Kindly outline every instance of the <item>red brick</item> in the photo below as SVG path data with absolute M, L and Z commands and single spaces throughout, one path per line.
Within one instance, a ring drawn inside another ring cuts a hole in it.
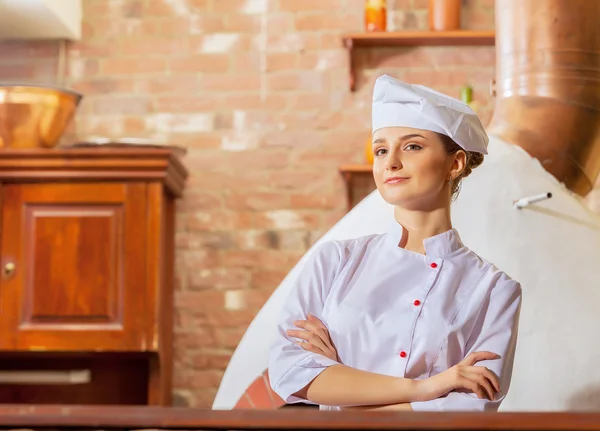
M 249 193 L 232 195 L 227 197 L 226 202 L 227 207 L 234 210 L 264 210 L 289 208 L 290 204 L 289 196 L 281 193 L 265 192 L 251 192 Z
M 317 71 L 310 71 L 285 71 L 274 74 L 270 74 L 267 78 L 268 87 L 269 91 L 277 92 L 278 91 L 294 91 L 298 90 L 307 91 L 318 91 L 323 90 L 325 84 L 322 75 Z
M 270 52 L 301 52 L 307 50 L 316 50 L 321 49 L 321 34 L 318 32 L 307 32 L 297 33 L 293 32 L 285 33 L 273 33 L 269 32 L 267 35 L 267 40 L 266 45 Z M 336 35 L 338 42 L 337 47 L 342 47 L 341 42 L 339 39 L 339 35 Z
M 223 200 L 221 194 L 208 191 L 198 190 L 191 190 L 186 192 L 182 201 L 180 202 L 182 205 L 179 210 L 184 211 L 211 210 L 216 211 L 223 207 Z
M 239 268 L 216 268 L 212 269 L 205 269 L 198 271 L 189 272 L 189 288 L 193 290 L 200 289 L 217 289 L 221 290 L 234 289 L 241 289 L 249 286 L 251 278 L 251 274 L 247 269 Z
M 259 230 L 248 230 L 246 231 L 239 231 L 235 233 L 235 244 L 237 249 L 248 250 L 273 249 L 277 248 L 279 240 L 276 232 Z
M 233 153 L 228 156 L 231 166 L 236 173 L 251 166 L 253 171 L 260 171 L 274 169 L 283 169 L 289 166 L 290 162 L 290 155 L 288 151 L 271 150 L 273 151 L 250 151 L 242 153 Z M 233 178 L 237 178 L 239 185 L 240 176 L 236 176 Z
M 200 235 L 191 235 L 186 232 L 176 234 L 176 247 L 181 250 L 188 249 L 197 249 L 205 247 L 218 250 L 229 250 L 234 246 L 235 242 L 233 233 L 227 232 L 212 232 Z
M 207 353 L 200 353 L 193 356 L 192 360 L 193 368 L 198 369 L 225 369 L 229 362 L 231 355 L 222 353 Z
M 20 80 L 29 79 L 33 77 L 35 73 L 35 69 L 33 64 L 0 64 L 0 77 L 7 79 L 18 79 Z
M 252 309 L 230 310 L 226 310 L 218 308 L 204 311 L 201 315 L 206 324 L 212 327 L 230 328 L 233 327 L 247 327 L 256 316 L 258 310 Z M 250 296 L 252 292 L 248 291 Z
M 298 68 L 298 54 L 293 52 L 286 52 L 282 53 L 275 53 L 267 54 L 266 61 L 266 71 L 288 70 L 292 70 Z
M 223 19 L 223 25 L 224 31 L 234 33 L 260 33 L 262 26 L 262 17 L 259 15 L 254 15 L 239 13 L 227 13 Z
M 235 73 L 227 74 L 214 74 L 201 76 L 201 89 L 205 91 L 216 92 L 231 92 L 259 90 L 261 83 L 261 76 L 257 73 L 241 73 L 241 71 L 235 71 Z
M 188 57 L 174 58 L 169 61 L 169 71 L 177 73 L 201 72 L 208 73 L 224 73 L 228 71 L 229 67 L 229 56 L 222 54 L 199 54 L 192 57 Z
M 300 253 L 286 252 L 279 250 L 232 250 L 221 253 L 219 266 L 226 267 L 239 267 L 272 269 L 289 268 L 296 264 L 302 255 Z
M 300 1 L 294 0 L 279 0 L 279 10 L 284 11 L 296 12 L 317 11 L 339 11 L 344 9 L 346 5 L 343 0 L 304 0 Z
M 180 309 L 190 310 L 194 312 L 201 312 L 206 310 L 223 309 L 225 304 L 224 299 L 224 292 L 215 290 L 204 290 L 200 291 L 192 291 L 178 292 L 175 296 L 175 303 L 177 308 Z M 194 271 L 194 268 L 187 268 L 186 274 Z
M 187 228 L 191 232 L 216 231 L 229 230 L 246 229 L 251 228 L 251 215 L 241 212 L 226 212 L 221 210 L 213 211 L 198 211 L 188 216 Z
M 114 55 L 115 51 L 115 41 L 111 39 L 103 39 L 99 41 L 77 41 L 68 46 L 68 52 L 70 56 L 85 57 L 109 57 Z
M 97 99 L 94 103 L 94 112 L 99 115 L 107 115 L 144 114 L 151 112 L 151 108 L 150 99 L 145 97 L 111 97 L 104 99 Z
M 135 84 L 134 80 L 127 78 L 114 79 L 112 78 L 93 78 L 91 79 L 85 79 L 74 81 L 70 88 L 83 93 L 87 96 L 94 94 L 134 93 Z
M 438 67 L 461 66 L 472 68 L 475 66 L 480 67 L 488 66 L 492 68 L 495 64 L 495 50 L 491 47 L 472 47 L 468 50 L 450 47 L 445 49 L 439 50 L 435 55 L 435 60 Z
M 55 58 L 59 51 L 59 42 L 55 41 L 21 41 L 14 40 L 10 41 L 0 41 L 0 52 L 2 56 L 2 59 L 11 59 L 20 58 L 24 59 L 28 58 L 32 59 L 49 58 Z
M 213 329 L 203 328 L 196 327 L 190 332 L 175 332 L 174 337 L 174 343 L 178 348 L 187 349 L 197 349 L 207 347 L 213 347 L 217 345 Z
M 332 209 L 340 206 L 344 204 L 344 197 L 328 194 L 316 194 L 309 193 L 305 194 L 297 194 L 291 195 L 291 207 L 298 208 L 327 209 Z
M 413 8 L 416 9 L 428 9 L 429 5 L 429 0 L 413 0 Z M 478 1 L 480 0 L 476 0 Z
M 103 60 L 101 67 L 102 73 L 108 75 L 120 75 L 139 74 L 141 75 L 166 72 L 166 62 L 164 58 L 141 57 L 137 58 L 132 57 L 126 58 L 120 58 L 116 57 Z
M 253 218 L 253 227 L 261 229 L 283 230 L 288 229 L 303 229 L 314 228 L 320 225 L 320 218 L 319 214 L 313 212 L 299 211 L 303 207 L 292 205 L 295 210 L 278 210 L 256 213 Z
M 417 67 L 429 67 L 433 64 L 435 52 L 428 48 L 402 48 L 393 50 L 385 49 L 376 49 L 371 52 L 369 58 L 369 67 L 400 67 L 404 68 Z
M 217 328 L 215 335 L 217 343 L 220 347 L 229 348 L 235 349 L 238 345 L 240 341 L 246 330 L 246 328 Z
M 144 77 L 136 77 L 135 82 L 135 86 L 138 93 L 166 94 L 175 94 L 188 96 L 199 91 L 199 80 L 197 74 L 180 74 L 171 75 Z
M 260 52 L 248 52 L 246 53 L 241 53 L 234 55 L 231 59 L 231 68 L 232 72 L 237 73 L 242 72 L 246 70 L 251 70 L 258 71 L 262 68 L 261 63 L 262 61 Z M 233 106 L 234 109 L 242 109 L 236 106 Z M 255 105 L 254 106 L 258 105 L 258 103 Z
M 354 29 L 354 23 L 359 16 L 362 16 L 362 10 L 361 13 L 339 13 L 335 14 L 322 12 L 306 13 L 297 15 L 295 21 L 295 27 L 297 31 L 316 31 L 329 30 L 350 31 Z
M 213 388 L 206 388 L 201 391 L 194 391 L 193 402 L 194 403 L 192 407 L 207 409 L 210 409 L 213 403 L 218 389 L 218 385 Z
M 294 231 L 282 231 L 277 234 L 277 239 L 276 248 L 284 250 L 290 250 L 303 251 L 307 250 L 309 246 L 308 235 L 307 231 L 301 230 L 296 230 Z
M 165 1 L 151 1 L 149 2 L 144 2 L 143 7 L 143 12 L 144 16 L 163 18 L 162 17 L 176 15 L 178 10 L 169 2 Z M 210 0 L 187 0 L 185 3 L 186 12 L 193 15 L 205 13 L 209 10 Z
M 219 98 L 215 96 L 214 97 L 206 96 L 201 97 L 186 95 L 166 95 L 164 96 L 158 96 L 154 98 L 154 109 L 158 112 L 173 112 L 171 113 L 187 112 L 191 113 L 201 111 L 212 111 L 219 105 Z
M 349 62 L 348 56 L 345 51 L 337 50 L 330 50 L 326 51 L 316 51 L 306 52 L 301 55 L 299 59 L 299 68 L 313 70 L 311 69 L 322 70 L 348 67 Z
M 194 371 L 183 376 L 183 380 L 176 379 L 175 385 L 181 387 L 187 387 L 191 389 L 201 389 L 218 387 L 224 373 L 223 371 L 211 370 L 205 370 L 201 371 Z
M 161 23 L 159 28 L 160 30 L 158 34 L 161 36 L 172 37 L 182 37 L 186 38 L 192 35 L 199 35 L 209 33 L 220 32 L 224 30 L 223 23 L 223 17 L 219 14 L 211 14 L 203 13 L 192 17 L 170 17 L 167 19 L 155 20 Z
M 287 275 L 289 271 L 265 270 L 256 270 L 252 275 L 252 280 L 251 284 L 253 289 L 269 289 L 274 290 L 283 280 Z
M 264 12 L 263 7 L 267 2 L 263 0 L 217 0 L 212 3 L 214 12 L 224 13 L 239 12 L 253 14 L 258 14 Z
M 120 51 L 124 56 L 147 55 L 145 56 L 166 55 L 172 56 L 176 54 L 180 54 L 189 50 L 189 43 L 187 39 L 150 38 L 141 36 L 143 37 L 131 38 L 125 38 L 119 42 Z M 112 48 L 114 51 L 114 46 Z
M 200 269 L 212 268 L 216 266 L 218 262 L 218 256 L 216 250 L 206 249 L 199 250 L 187 251 L 178 254 L 178 262 L 181 261 L 182 265 L 184 265 L 185 269 L 202 270 Z

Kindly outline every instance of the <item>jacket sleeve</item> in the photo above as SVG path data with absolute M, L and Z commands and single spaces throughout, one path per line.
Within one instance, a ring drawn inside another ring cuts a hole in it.
M 308 312 L 323 321 L 322 315 L 324 303 L 336 275 L 340 268 L 341 258 L 339 247 L 333 242 L 327 242 L 320 245 L 307 260 L 305 265 L 299 274 L 281 312 L 278 322 L 275 340 L 269 351 L 269 361 L 268 370 L 270 383 L 274 391 L 288 404 L 299 402 L 312 403 L 292 395 L 306 386 L 328 367 L 339 363 L 321 355 L 305 351 L 294 343 L 295 339 L 288 336 L 285 331 L 295 328 L 294 321 L 306 319 Z
M 499 377 L 500 390 L 493 401 L 477 398 L 476 394 L 464 392 L 451 392 L 445 396 L 434 400 L 422 402 L 410 403 L 414 411 L 463 411 L 496 412 L 508 392 L 511 380 L 518 330 L 518 326 L 522 297 L 520 284 L 512 280 L 501 278 L 490 292 L 481 308 L 479 316 L 477 327 L 470 335 L 467 346 L 467 354 L 478 351 L 488 351 L 498 354 L 502 358 L 495 360 L 478 362 L 475 366 L 485 366 Z

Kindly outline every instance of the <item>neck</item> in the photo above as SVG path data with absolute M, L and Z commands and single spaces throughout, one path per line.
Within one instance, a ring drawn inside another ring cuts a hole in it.
M 450 213 L 450 208 L 446 206 L 435 209 L 431 211 L 422 211 L 410 210 L 396 206 L 394 212 L 395 219 L 403 228 L 403 234 L 399 246 L 407 250 L 418 253 L 425 254 L 425 250 L 423 241 L 428 238 L 445 232 L 452 228 Z

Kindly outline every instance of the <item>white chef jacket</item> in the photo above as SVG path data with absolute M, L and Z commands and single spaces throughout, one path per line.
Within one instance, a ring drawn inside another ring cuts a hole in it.
M 449 369 L 473 351 L 490 351 L 500 355 L 502 359 L 478 362 L 499 376 L 501 390 L 494 401 L 478 399 L 474 393 L 452 392 L 441 398 L 429 401 L 410 403 L 415 411 L 496 411 L 507 393 L 511 378 L 521 300 L 521 285 L 463 245 L 457 231 L 453 229 L 424 240 L 425 255 L 398 248 L 403 229 L 398 223 L 389 232 L 349 240 L 324 242 L 309 258 L 282 310 L 275 341 L 269 352 L 269 375 L 273 390 L 288 403 L 311 402 L 292 396 L 328 367 L 339 363 L 321 355 L 305 351 L 293 343 L 296 339 L 287 335 L 285 330 L 296 329 L 292 321 L 306 319 L 308 312 L 322 320 L 327 327 L 342 364 L 361 370 L 410 379 L 424 379 Z M 336 406 L 320 406 L 324 410 L 338 409 Z

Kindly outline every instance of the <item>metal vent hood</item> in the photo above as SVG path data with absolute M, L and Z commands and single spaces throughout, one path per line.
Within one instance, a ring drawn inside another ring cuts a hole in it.
M 56 39 L 77 40 L 81 39 L 82 5 L 82 0 L 0 0 L 0 40 L 49 39 Z
M 532 156 L 540 160 L 545 169 L 577 194 L 584 196 L 592 189 L 600 170 L 600 0 L 497 0 L 495 8 L 496 30 L 496 99 L 495 108 L 488 132 L 510 143 L 521 146 Z

